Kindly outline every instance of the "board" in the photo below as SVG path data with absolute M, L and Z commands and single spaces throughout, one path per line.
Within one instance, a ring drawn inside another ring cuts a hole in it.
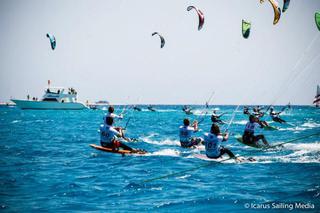
M 248 162 L 253 162 L 257 161 L 255 159 L 251 157 L 247 158 L 241 157 L 237 157 L 237 159 L 232 159 L 228 157 L 221 157 L 216 159 L 208 158 L 206 155 L 202 154 L 194 154 L 194 157 L 202 160 L 209 161 L 218 162 L 216 163 L 221 163 L 225 161 L 231 160 L 235 160 L 237 162 L 243 162 L 241 163 Z
M 206 155 L 202 154 L 194 154 L 194 157 L 202 160 L 208 161 L 212 161 L 217 162 L 219 163 L 223 161 L 230 160 L 230 158 L 226 158 L 222 157 L 221 159 L 221 157 L 216 159 L 212 158 L 208 158 Z
M 266 130 L 272 131 L 277 130 L 278 130 L 278 128 L 273 126 L 264 126 L 263 129 Z
M 237 141 L 241 143 L 242 144 L 255 148 L 263 148 L 264 146 L 254 144 L 250 144 L 243 142 L 242 137 L 242 135 L 236 135 L 235 137 Z
M 146 154 L 147 152 L 143 150 L 139 150 L 139 152 L 133 152 L 129 150 L 113 150 L 113 149 L 100 146 L 94 144 L 90 144 L 91 147 L 96 149 L 99 150 L 112 153 L 121 154 L 121 155 L 128 154 Z

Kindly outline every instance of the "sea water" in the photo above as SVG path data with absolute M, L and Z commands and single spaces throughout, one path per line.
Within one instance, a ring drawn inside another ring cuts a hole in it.
M 236 106 L 212 106 L 208 112 L 201 106 L 193 106 L 194 115 L 185 115 L 179 106 L 155 106 L 157 112 L 147 111 L 145 105 L 142 111 L 125 110 L 125 118 L 116 122 L 116 126 L 127 126 L 126 136 L 139 140 L 127 144 L 130 146 L 147 150 L 149 154 L 142 156 L 123 156 L 92 149 L 89 144 L 99 144 L 99 129 L 105 111 L 99 110 L 66 111 L 40 110 L 23 110 L 16 108 L 0 108 L 0 205 L 2 210 L 10 212 L 51 211 L 70 211 L 123 212 L 134 211 L 161 212 L 228 211 L 235 212 L 262 209 L 276 211 L 290 211 L 288 210 L 320 212 L 320 135 L 285 144 L 280 148 L 269 150 L 260 150 L 245 146 L 234 139 L 235 134 L 242 133 L 248 118 L 241 113 L 242 108 L 235 112 L 235 118 L 229 129 L 231 135 L 229 141 L 223 144 L 239 156 L 256 158 L 255 162 L 238 163 L 233 161 L 228 161 L 220 163 L 204 161 L 194 157 L 195 154 L 203 153 L 204 148 L 188 149 L 179 147 L 178 129 L 184 118 L 204 120 L 200 125 L 200 131 L 195 135 L 201 137 L 211 126 L 210 114 L 215 107 L 219 113 L 226 112 L 222 119 L 228 123 Z M 280 129 L 275 131 L 259 130 L 272 145 L 293 139 L 320 132 L 320 109 L 306 106 L 294 106 L 291 110 L 285 112 L 282 116 L 289 124 L 279 124 L 272 121 L 267 115 L 263 118 Z M 121 113 L 123 106 L 116 106 L 116 112 Z M 222 125 L 220 129 L 225 130 L 227 125 Z

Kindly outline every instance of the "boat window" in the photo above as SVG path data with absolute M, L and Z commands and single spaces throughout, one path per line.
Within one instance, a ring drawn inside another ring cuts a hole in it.
M 50 90 L 49 87 L 46 91 L 46 93 L 55 94 L 60 94 L 60 92 L 63 93 L 59 90 L 55 91 L 54 90 Z
M 55 98 L 44 98 L 43 101 L 52 101 L 57 102 L 57 99 Z

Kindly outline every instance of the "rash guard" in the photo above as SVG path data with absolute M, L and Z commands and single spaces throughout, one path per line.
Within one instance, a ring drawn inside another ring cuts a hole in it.
M 259 123 L 253 122 L 254 123 L 248 122 L 245 127 L 245 131 L 243 132 L 247 133 L 245 132 L 252 134 L 254 134 L 255 129 L 261 125 L 257 124 Z
M 193 132 L 195 132 L 195 131 L 194 127 L 186 126 L 180 126 L 179 131 L 179 135 L 181 144 L 185 145 L 183 146 L 188 146 L 191 142 Z
M 220 155 L 221 142 L 223 141 L 223 137 L 220 135 L 216 136 L 215 134 L 209 133 L 205 133 L 204 136 L 205 148 L 207 157 L 212 158 L 219 157 Z
M 118 131 L 111 126 L 107 125 L 101 125 L 100 128 L 100 138 L 101 142 L 112 144 L 110 143 L 114 142 L 112 141 L 118 137 L 122 136 L 121 135 Z

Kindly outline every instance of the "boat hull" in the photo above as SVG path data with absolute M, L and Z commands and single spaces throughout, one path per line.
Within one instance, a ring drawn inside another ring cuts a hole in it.
M 13 102 L 17 105 L 16 106 L 22 109 L 36 109 L 43 110 L 47 109 L 52 110 L 81 110 L 87 108 L 84 104 L 80 103 L 64 103 L 48 101 L 39 101 L 21 100 L 17 100 L 13 99 L 12 102 Z

